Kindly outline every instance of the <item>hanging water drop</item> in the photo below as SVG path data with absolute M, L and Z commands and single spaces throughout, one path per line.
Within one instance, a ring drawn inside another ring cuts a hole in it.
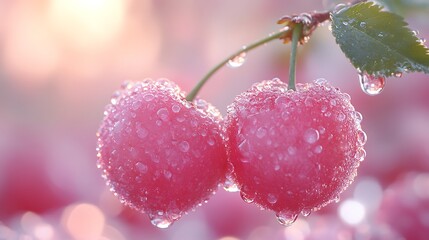
M 235 56 L 228 61 L 227 66 L 232 68 L 236 68 L 242 66 L 246 60 L 246 52 L 241 52 L 241 53 Z
M 385 77 L 381 76 L 378 76 L 370 75 L 366 73 L 362 73 L 360 74 L 359 75 L 360 83 L 361 87 L 364 92 L 365 93 L 371 96 L 377 95 L 384 89 L 385 85 Z
M 402 77 L 403 73 L 401 72 L 397 72 L 392 75 L 398 78 Z
M 286 226 L 286 227 L 292 225 L 296 220 L 298 216 L 298 214 L 292 212 L 284 211 L 285 212 L 280 212 L 276 214 L 277 219 L 280 224 Z
M 310 215 L 311 213 L 311 209 L 303 209 L 301 212 L 302 215 L 306 217 Z
M 223 186 L 224 190 L 226 190 L 228 192 L 238 192 L 239 190 L 239 189 L 236 183 L 232 180 L 227 177 L 227 180 L 224 182 Z
M 245 193 L 241 191 L 240 194 L 241 198 L 247 203 L 252 203 L 254 201 L 255 197 L 255 195 L 249 194 L 245 194 Z
M 151 219 L 151 223 L 155 226 L 159 228 L 167 228 L 173 223 L 167 219 L 159 217 L 155 217 Z

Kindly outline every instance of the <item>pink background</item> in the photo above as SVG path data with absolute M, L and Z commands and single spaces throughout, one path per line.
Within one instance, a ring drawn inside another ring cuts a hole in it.
M 297 82 L 308 82 L 318 78 L 325 78 L 352 97 L 352 104 L 364 115 L 363 128 L 368 136 L 367 155 L 354 182 L 341 196 L 341 201 L 312 214 L 308 217 L 300 216 L 292 227 L 286 228 L 277 223 L 273 213 L 259 210 L 256 206 L 244 203 L 237 193 L 227 193 L 222 189 L 206 204 L 185 216 L 166 230 L 154 228 L 145 215 L 137 213 L 122 206 L 108 190 L 96 165 L 96 132 L 103 116 L 104 107 L 110 100 L 110 96 L 124 81 L 166 77 L 179 84 L 186 92 L 213 66 L 243 46 L 266 36 L 281 27 L 275 23 L 281 16 L 310 11 L 329 9 L 335 1 L 229 1 L 225 0 L 215 1 L 182 0 L 178 1 L 120 0 L 39 0 L 35 1 L 15 0 L 0 0 L 0 239 L 213 239 L 226 240 L 249 239 L 393 239 L 400 236 L 410 239 L 423 239 L 429 232 L 429 76 L 416 73 L 387 79 L 386 87 L 380 95 L 371 97 L 361 92 L 357 73 L 336 44 L 327 24 L 318 28 L 308 43 L 298 50 Z M 200 96 L 217 106 L 223 114 L 236 95 L 250 87 L 252 83 L 277 77 L 286 81 L 290 46 L 275 41 L 248 53 L 245 65 L 235 69 L 225 67 L 218 72 L 200 92 Z M 413 29 L 420 30 L 419 37 L 429 38 L 428 9 L 416 8 L 402 13 Z

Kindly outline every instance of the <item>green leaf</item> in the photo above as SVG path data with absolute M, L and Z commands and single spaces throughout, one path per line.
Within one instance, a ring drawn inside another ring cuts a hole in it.
M 429 49 L 423 45 L 423 44 L 409 28 L 407 23 L 400 16 L 390 12 L 382 11 L 381 7 L 371 2 L 364 2 L 344 8 L 331 14 L 332 24 L 332 32 L 341 49 L 350 60 L 354 67 L 361 71 L 372 75 L 389 76 L 406 72 L 411 72 L 415 71 L 429 73 Z

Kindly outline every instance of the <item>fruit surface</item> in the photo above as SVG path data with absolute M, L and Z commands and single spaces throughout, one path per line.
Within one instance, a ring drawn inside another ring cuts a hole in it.
M 256 84 L 249 90 L 236 97 L 235 101 L 228 108 L 228 113 L 225 123 L 229 160 L 233 167 L 232 177 L 240 189 L 241 195 L 246 202 L 252 202 L 262 207 L 276 212 L 279 222 L 286 225 L 293 223 L 299 213 L 306 215 L 333 201 L 337 200 L 339 195 L 353 180 L 360 162 L 365 156 L 364 144 L 366 140 L 366 135 L 361 129 L 360 123 L 363 118 L 350 103 L 350 96 L 329 85 L 324 79 L 318 79 L 314 83 L 302 84 L 297 84 L 296 91 L 288 90 L 287 85 L 276 78 Z
M 149 79 L 142 82 L 124 84 L 122 90 L 116 93 L 106 110 L 104 119 L 98 133 L 98 147 L 99 167 L 103 170 L 103 174 L 112 190 L 124 203 L 138 210 L 147 213 L 153 224 L 159 227 L 167 227 L 185 213 L 208 199 L 215 191 L 220 183 L 224 180 L 226 169 L 226 152 L 220 124 L 221 117 L 217 109 L 201 99 L 197 99 L 191 103 L 187 101 L 177 85 L 168 80 L 162 79 L 154 81 Z

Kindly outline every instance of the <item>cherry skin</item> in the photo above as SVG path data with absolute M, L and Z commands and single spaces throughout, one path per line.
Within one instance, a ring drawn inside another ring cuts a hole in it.
M 119 198 L 124 203 L 139 211 L 146 213 L 154 225 L 163 228 L 167 227 L 187 212 L 208 199 L 224 180 L 227 167 L 225 142 L 221 128 L 221 116 L 218 110 L 208 103 L 200 99 L 190 102 L 186 101 L 185 96 L 176 84 L 165 79 L 155 80 L 148 79 L 142 82 L 124 84 L 122 90 L 117 92 L 106 109 L 104 118 L 98 132 L 98 165 L 112 190 Z
M 366 140 L 366 135 L 362 130 L 360 124 L 362 117 L 350 103 L 350 96 L 329 85 L 324 79 L 317 80 L 313 83 L 303 84 L 297 84 L 296 91 L 288 90 L 287 85 L 279 80 L 275 79 L 253 85 L 251 89 L 239 95 L 229 107 L 225 123 L 229 161 L 233 167 L 231 175 L 239 188 L 242 198 L 247 202 L 252 202 L 263 208 L 273 210 L 277 215 L 279 222 L 285 225 L 293 224 L 299 213 L 307 215 L 333 201 L 337 200 L 340 193 L 351 183 L 355 176 L 359 165 L 365 156 L 364 144 Z

